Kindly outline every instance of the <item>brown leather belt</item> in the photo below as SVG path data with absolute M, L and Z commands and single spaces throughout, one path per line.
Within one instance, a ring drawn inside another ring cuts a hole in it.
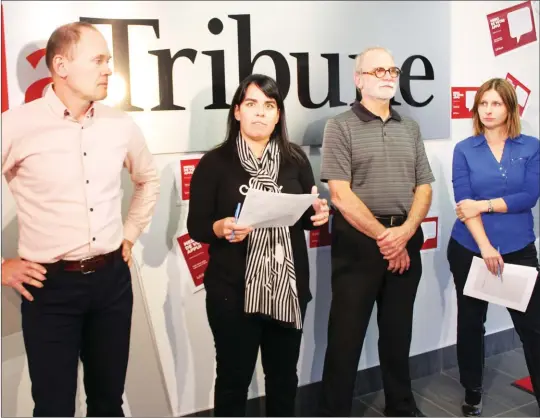
M 117 257 L 122 257 L 122 248 L 121 246 L 116 250 L 109 253 L 72 261 L 70 260 L 61 260 L 57 262 L 48 264 L 42 264 L 47 270 L 47 272 L 52 272 L 62 270 L 72 272 L 80 272 L 83 274 L 88 274 L 107 266 L 113 263 Z
M 393 227 L 402 225 L 405 221 L 406 221 L 407 217 L 403 215 L 392 215 L 390 216 L 375 216 L 378 221 L 383 225 L 389 227 Z

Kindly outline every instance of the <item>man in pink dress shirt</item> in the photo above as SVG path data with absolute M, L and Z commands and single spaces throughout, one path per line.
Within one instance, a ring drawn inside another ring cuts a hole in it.
M 47 43 L 46 60 L 54 81 L 44 97 L 5 112 L 2 116 L 2 170 L 16 203 L 20 234 L 18 250 L 19 258 L 2 260 L 2 284 L 22 293 L 22 325 L 34 401 L 34 416 L 74 416 L 78 363 L 80 357 L 83 364 L 88 416 L 123 416 L 122 401 L 128 358 L 133 298 L 130 270 L 132 246 L 150 221 L 159 192 L 159 176 L 141 131 L 128 114 L 97 102 L 107 97 L 110 53 L 105 39 L 95 27 L 85 23 L 75 22 L 56 29 Z M 124 223 L 121 214 L 121 170 L 127 168 L 136 186 L 127 218 Z

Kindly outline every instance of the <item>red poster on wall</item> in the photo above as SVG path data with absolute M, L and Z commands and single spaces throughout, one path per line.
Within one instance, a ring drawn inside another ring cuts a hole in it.
M 193 173 L 201 158 L 197 158 L 195 159 L 186 159 L 180 161 L 180 170 L 181 192 L 182 200 L 189 200 L 190 196 L 190 184 Z
M 309 232 L 309 248 L 317 248 L 329 246 L 331 245 L 331 232 L 334 210 L 330 208 L 330 216 L 327 224 L 323 225 L 319 228 Z
M 492 46 L 495 56 L 508 52 L 536 41 L 537 37 L 533 12 L 531 5 L 531 1 L 529 1 L 489 14 L 487 17 L 492 42 Z
M 517 95 L 520 114 L 522 116 L 529 97 L 531 92 L 531 90 L 513 76 L 509 72 L 506 76 L 506 80 L 507 80 L 513 85 L 516 90 L 516 95 Z
M 424 243 L 420 250 L 428 250 L 437 249 L 439 244 L 439 233 L 438 235 L 439 227 L 439 217 L 429 217 L 425 218 L 421 225 L 423 231 L 424 237 Z
M 197 242 L 190 238 L 189 234 L 185 234 L 178 237 L 177 240 L 185 260 L 195 287 L 198 288 L 203 285 L 205 271 L 208 265 L 209 258 L 208 251 L 208 244 L 202 244 Z
M 451 87 L 452 99 L 452 110 L 451 119 L 467 119 L 472 118 L 472 112 L 471 110 L 473 106 L 475 97 L 478 87 Z

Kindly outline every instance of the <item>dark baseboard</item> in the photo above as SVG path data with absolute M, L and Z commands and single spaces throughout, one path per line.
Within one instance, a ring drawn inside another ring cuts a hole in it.
M 410 367 L 411 379 L 413 380 L 437 373 L 457 366 L 457 361 L 455 345 L 453 345 L 410 357 Z M 521 347 L 521 341 L 513 328 L 485 336 L 485 353 L 488 357 Z M 296 403 L 297 411 L 297 416 L 317 416 L 317 410 L 320 387 L 320 382 L 315 382 L 298 388 Z M 379 365 L 371 368 L 358 370 L 355 389 L 355 396 L 360 396 L 369 393 L 378 391 L 382 389 L 382 381 Z M 248 400 L 246 416 L 259 417 L 265 416 L 264 411 L 265 396 Z M 213 417 L 213 408 L 185 416 L 196 417 Z

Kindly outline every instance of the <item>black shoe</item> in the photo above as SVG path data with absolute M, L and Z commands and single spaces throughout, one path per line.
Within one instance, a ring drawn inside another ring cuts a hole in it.
M 482 391 L 474 391 L 466 390 L 465 397 L 464 401 L 461 408 L 462 412 L 465 417 L 477 417 L 481 416 L 482 412 L 483 403 L 482 402 Z
M 482 402 L 481 400 L 478 404 L 474 405 L 468 404 L 464 401 L 461 408 L 464 417 L 477 417 L 481 416 L 482 412 Z
M 393 410 L 385 409 L 385 416 L 390 417 L 427 417 L 417 408 L 412 409 L 414 410 Z

